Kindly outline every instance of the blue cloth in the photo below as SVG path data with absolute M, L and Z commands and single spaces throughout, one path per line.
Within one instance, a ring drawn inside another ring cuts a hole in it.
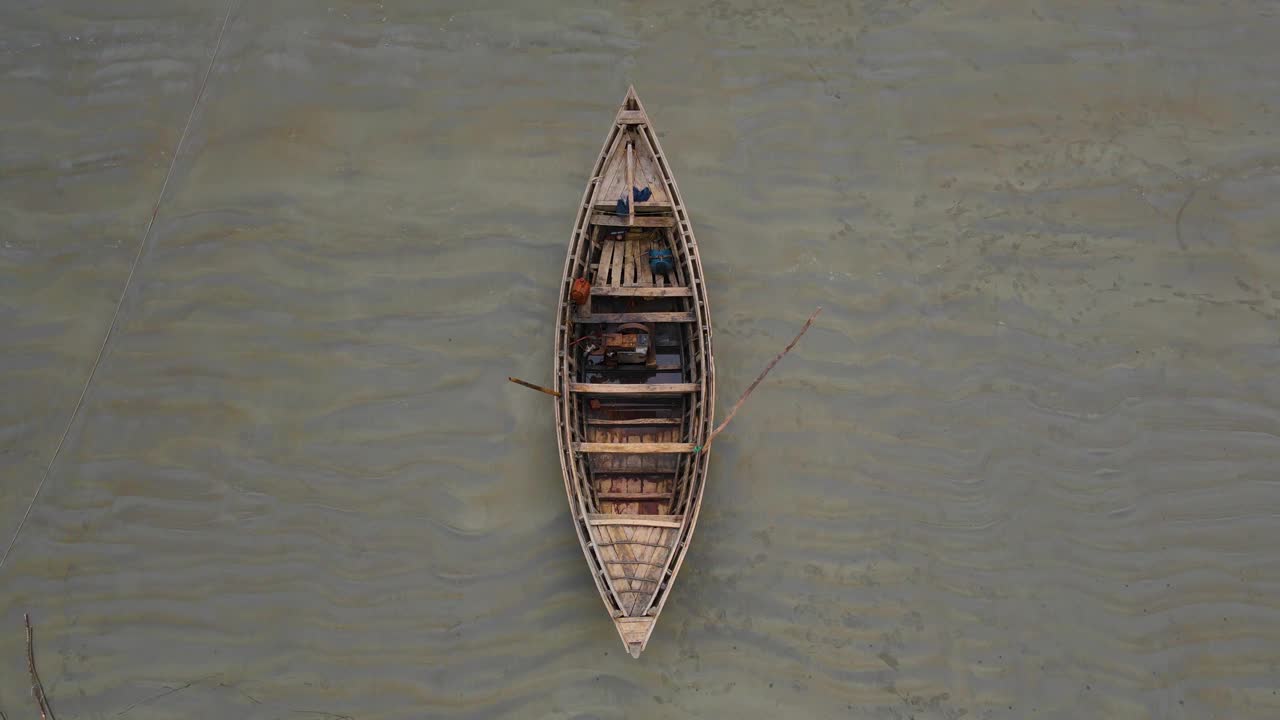
M 638 188 L 633 187 L 633 197 L 636 202 L 644 202 L 648 200 L 653 196 L 650 187 L 646 186 L 643 190 Z M 618 199 L 615 209 L 615 214 L 620 215 L 630 215 L 628 199 L 624 196 Z
M 665 274 L 673 271 L 673 260 L 672 251 L 668 249 L 656 249 L 649 251 L 649 262 L 652 272 L 659 274 Z

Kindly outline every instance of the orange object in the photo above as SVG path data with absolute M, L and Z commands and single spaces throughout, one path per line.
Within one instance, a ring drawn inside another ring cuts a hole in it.
M 585 278 L 579 277 L 574 280 L 571 288 L 570 299 L 573 304 L 578 305 L 583 305 L 589 300 L 591 285 Z

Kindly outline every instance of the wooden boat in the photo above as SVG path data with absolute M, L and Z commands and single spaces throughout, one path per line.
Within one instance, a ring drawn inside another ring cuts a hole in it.
M 712 426 L 715 398 L 715 377 L 710 318 L 697 243 L 668 160 L 634 88 L 630 88 L 612 123 L 592 172 L 574 223 L 559 297 L 555 343 L 558 443 L 563 474 L 574 526 L 596 586 L 629 654 L 637 658 L 646 646 L 688 550 L 703 497 L 710 453 L 703 448 Z

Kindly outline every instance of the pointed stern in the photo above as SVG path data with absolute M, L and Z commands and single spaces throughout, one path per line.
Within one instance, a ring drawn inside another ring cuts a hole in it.
M 638 658 L 645 648 L 656 624 L 656 617 L 624 617 L 613 619 L 620 636 L 630 655 L 634 658 Z
M 641 516 L 635 515 L 593 514 L 589 516 L 593 540 L 606 574 L 609 588 L 621 614 L 615 615 L 614 622 L 623 641 L 632 657 L 637 657 L 644 648 L 656 622 L 655 608 L 659 591 L 663 589 L 674 557 L 674 550 L 683 516 L 661 515 Z
M 615 122 L 620 125 L 632 125 L 649 124 L 649 119 L 632 86 L 628 92 L 615 117 Z

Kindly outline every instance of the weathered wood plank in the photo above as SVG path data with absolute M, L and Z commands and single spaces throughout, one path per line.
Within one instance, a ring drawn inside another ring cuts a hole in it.
M 647 116 L 643 111 L 623 110 L 618 113 L 616 120 L 617 123 L 626 125 L 643 124 L 647 124 L 648 120 Z
M 592 453 L 637 454 L 677 453 L 692 452 L 697 445 L 691 443 L 648 442 L 577 442 L 572 445 L 576 452 Z
M 636 216 L 633 222 L 627 222 L 630 218 L 598 213 L 591 216 L 591 224 L 600 226 L 641 227 L 675 227 L 675 217 L 662 215 L 652 216 Z
M 692 297 L 692 289 L 687 287 L 626 287 L 592 286 L 591 295 L 600 296 L 653 297 Z M 647 274 L 647 262 L 645 269 Z
M 694 322 L 696 316 L 691 312 L 652 312 L 648 313 L 596 313 L 588 315 L 575 313 L 574 320 L 579 323 L 622 323 L 671 322 L 683 323 L 688 322 Z
M 625 242 L 624 247 L 623 278 L 620 284 L 624 286 L 633 286 L 635 283 L 635 265 L 636 243 L 630 242 Z
M 587 422 L 592 425 L 639 425 L 643 426 L 656 425 L 678 425 L 682 423 L 682 419 L 678 418 L 643 418 L 621 419 L 589 419 Z
M 635 256 L 636 276 L 636 286 L 645 287 L 652 286 L 652 278 L 649 266 L 649 245 L 648 241 L 641 241 L 636 244 Z
M 621 241 L 610 241 L 614 248 L 611 258 L 611 264 L 609 284 L 614 286 L 618 286 L 622 284 L 622 269 L 624 257 L 624 250 L 625 244 Z
M 638 646 L 643 648 L 653 630 L 656 618 L 647 617 L 635 618 L 620 617 L 613 619 L 623 640 L 630 647 Z
M 633 203 L 636 215 L 672 214 L 674 211 L 674 206 L 668 201 L 664 200 L 660 201 L 648 200 Z M 616 198 L 611 202 L 597 202 L 592 206 L 595 211 L 608 214 L 613 214 L 616 210 Z
M 667 395 L 698 392 L 701 388 L 701 383 L 632 384 L 610 384 L 569 382 L 569 390 L 576 393 L 602 395 Z
M 672 468 L 662 469 L 635 471 L 623 469 L 604 469 L 593 472 L 595 477 L 603 479 L 622 479 L 635 478 L 652 480 L 656 482 L 670 480 L 676 471 Z M 603 458 L 612 456 L 605 454 L 593 454 L 592 458 L 599 457 Z
M 649 256 L 644 254 L 644 246 L 637 242 L 628 242 L 627 245 L 631 247 L 631 265 L 627 272 L 628 286 L 635 287 L 641 284 L 649 284 L 644 281 L 644 274 L 640 269 L 646 269 L 645 266 L 649 260 Z
M 660 527 L 677 528 L 681 527 L 683 518 L 677 515 L 630 515 L 591 513 L 586 516 L 591 525 L 626 525 L 652 527 Z
M 669 492 L 657 492 L 653 493 L 635 492 L 598 492 L 596 496 L 598 500 L 614 500 L 647 501 L 672 499 L 673 494 Z
M 661 199 L 651 199 L 651 200 L 636 202 L 635 207 L 637 215 L 654 214 L 674 214 L 674 207 L 669 200 Z
M 596 271 L 592 283 L 594 285 L 606 285 L 608 276 L 611 258 L 613 250 L 611 243 L 602 241 L 599 259 L 596 265 Z

